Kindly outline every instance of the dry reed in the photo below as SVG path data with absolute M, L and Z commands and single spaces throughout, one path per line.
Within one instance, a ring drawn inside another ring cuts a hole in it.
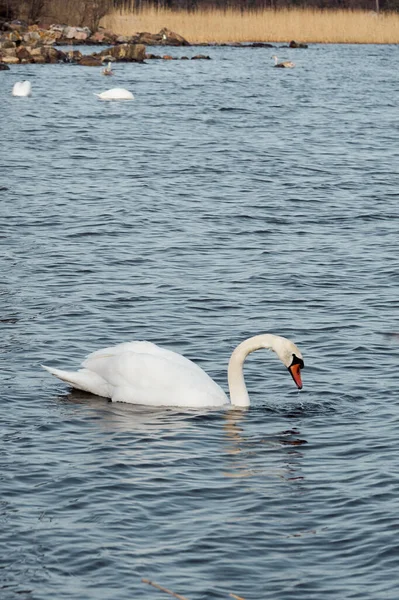
M 187 598 L 176 593 L 162 586 L 157 583 L 146 578 L 142 578 L 141 580 L 142 582 L 152 586 L 155 588 L 172 596 L 178 600 L 187 600 Z M 236 600 L 245 600 L 244 598 L 233 593 L 228 594 Z
M 142 578 L 142 582 L 150 585 L 170 595 L 179 600 L 187 600 L 187 598 L 176 593 L 152 581 L 145 578 Z
M 115 11 L 104 17 L 100 24 L 104 27 L 123 36 L 145 31 L 155 33 L 164 27 L 168 28 L 183 36 L 191 43 L 277 42 L 282 43 L 292 40 L 310 43 L 323 43 L 394 44 L 399 43 L 399 13 L 377 13 L 369 11 L 295 9 L 267 10 L 254 11 L 242 13 L 238 10 L 229 9 L 224 11 L 216 9 L 202 10 L 194 12 L 166 10 L 168 9 L 144 8 L 141 12 Z

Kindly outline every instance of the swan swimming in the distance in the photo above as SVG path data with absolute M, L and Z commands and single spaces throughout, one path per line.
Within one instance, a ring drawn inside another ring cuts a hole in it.
M 166 406 L 196 408 L 226 406 L 248 407 L 250 402 L 243 374 L 243 364 L 248 354 L 259 349 L 268 349 L 274 351 L 290 373 L 299 389 L 302 389 L 301 370 L 304 366 L 302 354 L 293 342 L 283 337 L 271 334 L 262 334 L 247 339 L 237 346 L 231 356 L 228 367 L 228 382 L 230 394 L 230 400 L 220 386 L 215 382 L 198 366 L 190 360 L 179 354 L 145 341 L 134 341 L 99 350 L 89 355 L 82 364 L 82 368 L 77 371 L 66 371 L 42 365 L 46 370 L 73 387 L 114 401 L 153 406 Z
M 284 61 L 279 63 L 276 55 L 271 56 L 274 60 L 275 61 L 275 65 L 274 66 L 278 68 L 291 68 L 295 67 L 295 63 L 291 61 Z
M 107 66 L 103 69 L 102 74 L 106 76 L 111 76 L 114 74 L 112 70 L 112 68 L 111 61 L 109 61 Z
M 26 80 L 21 82 L 16 82 L 13 87 L 12 94 L 14 96 L 22 97 L 26 97 L 31 96 L 32 87 L 30 82 Z
M 129 91 L 123 88 L 113 88 L 99 94 L 95 94 L 99 99 L 104 100 L 133 100 L 134 98 L 133 94 Z

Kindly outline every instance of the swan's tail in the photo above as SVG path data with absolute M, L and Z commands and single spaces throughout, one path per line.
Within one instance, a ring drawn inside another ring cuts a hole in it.
M 53 375 L 77 389 L 85 391 L 99 396 L 110 397 L 109 387 L 105 381 L 100 376 L 93 372 L 86 369 L 82 369 L 78 371 L 66 371 L 42 365 L 41 366 L 46 370 Z
M 47 371 L 61 380 L 69 384 L 73 387 L 87 391 L 85 384 L 84 377 L 83 379 L 80 372 L 71 372 L 58 369 L 50 367 L 44 365 L 40 365 Z

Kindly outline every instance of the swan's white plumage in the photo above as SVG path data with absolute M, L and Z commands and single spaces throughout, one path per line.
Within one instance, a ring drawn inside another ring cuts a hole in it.
M 276 55 L 272 56 L 275 62 L 275 65 L 273 66 L 280 68 L 294 68 L 296 64 L 291 61 L 284 61 L 280 63 L 278 63 L 278 59 Z
M 116 402 L 123 402 L 153 406 L 167 406 L 195 408 L 229 406 L 229 399 L 219 385 L 215 382 L 197 365 L 180 354 L 145 341 L 133 341 L 98 350 L 87 356 L 79 370 L 74 372 L 66 371 L 44 366 L 47 371 L 76 388 L 109 398 Z M 296 362 L 296 374 L 291 372 L 298 387 L 302 387 L 299 369 L 303 367 L 302 355 L 294 343 L 285 338 L 271 334 L 262 334 L 248 339 L 238 345 L 231 356 L 228 369 L 228 376 L 230 395 L 230 403 L 235 406 L 244 407 L 249 406 L 249 399 L 243 375 L 243 365 L 246 357 L 249 353 L 261 348 L 273 350 L 287 368 L 291 370 Z
M 102 74 L 108 76 L 113 75 L 112 66 L 111 61 L 109 61 L 107 66 L 103 69 Z
M 26 80 L 21 82 L 16 82 L 13 87 L 12 94 L 13 96 L 24 97 L 31 96 L 32 87 L 30 82 Z
M 179 354 L 145 341 L 134 341 L 99 350 L 89 355 L 82 364 L 83 369 L 76 372 L 71 372 L 45 367 L 51 373 L 75 387 L 102 396 L 108 397 L 117 402 L 124 402 L 154 406 L 198 407 L 221 406 L 228 403 L 228 398 L 222 389 L 196 364 Z
M 66 371 L 42 365 L 46 370 L 63 381 L 78 389 L 92 393 L 96 395 L 107 397 L 111 397 L 112 388 L 109 385 L 104 379 L 93 372 L 88 371 L 85 369 L 80 369 L 79 371 L 73 372 Z
M 99 94 L 95 94 L 99 99 L 104 100 L 134 100 L 133 94 L 129 91 L 123 88 L 113 88 L 103 92 Z

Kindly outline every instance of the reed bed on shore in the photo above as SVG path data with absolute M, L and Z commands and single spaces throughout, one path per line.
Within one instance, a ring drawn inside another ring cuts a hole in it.
M 399 13 L 377 13 L 370 11 L 328 10 L 300 9 L 264 10 L 241 13 L 239 10 L 230 9 L 224 10 L 212 9 L 193 12 L 168 10 L 149 7 L 137 12 L 115 11 L 102 18 L 100 25 L 123 36 L 145 31 L 154 33 L 165 27 L 183 36 L 191 43 L 276 42 L 283 43 L 292 40 L 301 42 L 318 43 L 399 44 Z

